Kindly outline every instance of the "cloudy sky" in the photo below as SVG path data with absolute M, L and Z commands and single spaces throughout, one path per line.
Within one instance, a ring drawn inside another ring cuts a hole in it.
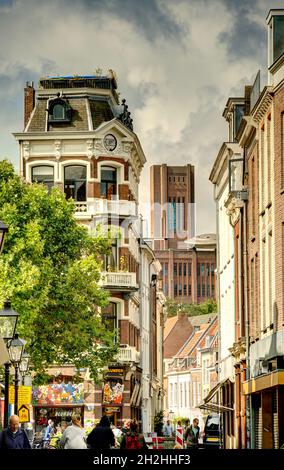
M 140 139 L 148 161 L 142 176 L 140 192 L 142 203 L 146 203 L 149 196 L 149 165 L 163 162 L 178 165 L 190 163 L 196 166 L 197 231 L 201 233 L 215 231 L 215 211 L 212 186 L 208 178 L 219 148 L 228 135 L 222 112 L 229 96 L 242 96 L 245 83 L 251 85 L 259 68 L 262 72 L 262 87 L 267 83 L 266 64 L 266 17 L 269 9 L 283 7 L 283 1 L 263 0 L 50 0 L 0 0 L 0 159 L 8 156 L 18 168 L 18 149 L 11 133 L 23 129 L 23 89 L 26 81 L 33 80 L 36 84 L 41 76 L 64 74 L 92 74 L 99 67 L 105 72 L 110 68 L 117 72 L 121 97 L 126 97 L 134 120 L 134 129 Z

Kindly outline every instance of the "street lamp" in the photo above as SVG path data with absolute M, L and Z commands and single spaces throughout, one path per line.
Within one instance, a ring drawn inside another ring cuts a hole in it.
M 22 359 L 19 365 L 19 370 L 21 374 L 23 380 L 22 381 L 22 385 L 24 385 L 24 378 L 28 371 L 29 367 L 30 356 L 27 352 L 25 349 L 22 355 Z
M 0 255 L 1 253 L 3 248 L 5 236 L 6 235 L 8 231 L 8 227 L 1 221 L 0 222 Z
M 14 367 L 15 371 L 15 396 L 14 413 L 17 414 L 18 412 L 18 397 L 19 375 L 19 366 L 25 346 L 25 342 L 19 338 L 18 334 L 16 333 L 15 332 L 15 337 L 7 343 L 7 345 L 10 357 L 11 362 Z
M 4 308 L 0 311 L 0 335 L 4 340 L 9 341 L 13 339 L 15 334 L 19 313 L 12 309 L 11 308 L 11 303 L 8 299 L 4 304 Z
M 11 304 L 9 300 L 4 303 L 4 308 L 0 312 L 0 335 L 8 344 L 14 337 L 16 328 L 19 315 L 20 314 L 11 308 Z M 9 373 L 10 363 L 6 361 L 5 366 L 5 382 L 4 405 L 4 428 L 8 427 L 8 418 L 9 396 Z
M 169 420 L 173 421 L 172 420 L 174 415 L 174 412 L 173 411 L 169 411 L 168 416 L 169 416 Z

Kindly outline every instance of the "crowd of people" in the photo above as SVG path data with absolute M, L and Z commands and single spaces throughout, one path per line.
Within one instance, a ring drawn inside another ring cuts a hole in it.
M 90 448 L 99 451 L 112 448 L 129 449 L 147 449 L 148 447 L 143 434 L 139 432 L 137 422 L 129 420 L 121 430 L 113 427 L 110 422 L 108 416 L 103 416 L 97 426 L 95 426 L 87 436 L 85 430 L 82 425 L 80 414 L 73 413 L 71 420 L 71 424 L 64 429 L 59 426 L 55 427 L 53 421 L 49 420 L 43 434 L 42 442 L 50 442 L 53 438 L 56 442 L 55 447 L 66 449 L 85 449 Z M 0 449 L 22 449 L 31 448 L 33 444 L 33 440 L 28 436 L 28 432 L 20 427 L 19 418 L 17 415 L 12 415 L 9 422 L 9 426 L 0 433 Z M 200 435 L 199 420 L 194 418 L 191 425 L 188 419 L 183 427 L 181 421 L 178 421 L 176 428 L 181 430 L 182 442 L 176 442 L 174 449 L 180 449 L 184 448 L 191 449 L 198 448 Z M 173 437 L 176 432 L 168 419 L 164 426 L 163 433 L 165 437 Z
M 200 431 L 199 422 L 198 418 L 194 418 L 191 425 L 189 419 L 186 421 L 184 426 L 182 426 L 182 422 L 179 420 L 177 423 L 177 428 L 180 428 L 182 431 L 181 435 L 182 435 L 183 444 L 177 442 L 174 447 L 176 449 L 180 449 L 185 448 L 190 449 L 194 449 L 198 448 L 200 435 Z M 163 430 L 164 436 L 168 437 L 172 437 L 174 434 L 174 429 L 171 423 L 168 419 Z
M 100 421 L 87 436 L 81 422 L 81 415 L 76 413 L 72 415 L 71 422 L 64 430 L 58 427 L 55 428 L 52 420 L 49 420 L 42 437 L 42 442 L 49 442 L 53 439 L 56 439 L 57 443 L 56 447 L 66 449 L 85 449 L 89 448 L 100 451 L 112 448 L 133 449 L 147 449 L 148 447 L 143 434 L 138 431 L 138 423 L 134 420 L 128 422 L 121 431 L 111 425 L 108 416 L 103 416 Z M 30 449 L 33 445 L 26 430 L 22 429 L 19 422 L 19 417 L 16 415 L 11 415 L 9 422 L 9 426 L 0 433 L 0 449 Z

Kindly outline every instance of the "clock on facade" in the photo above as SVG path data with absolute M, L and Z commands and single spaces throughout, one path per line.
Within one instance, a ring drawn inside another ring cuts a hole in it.
M 104 138 L 103 142 L 105 147 L 108 151 L 112 151 L 116 148 L 117 144 L 117 140 L 114 135 L 110 134 L 107 134 Z

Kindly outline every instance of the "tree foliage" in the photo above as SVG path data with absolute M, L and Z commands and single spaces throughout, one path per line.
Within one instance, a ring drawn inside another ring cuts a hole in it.
M 176 316 L 179 311 L 186 314 L 189 316 L 194 316 L 206 314 L 211 313 L 217 313 L 217 303 L 213 299 L 209 299 L 202 303 L 198 304 L 183 303 L 179 303 L 173 299 L 167 297 L 166 304 L 168 317 Z
M 99 370 L 113 358 L 117 348 L 114 343 L 114 335 L 106 330 L 102 321 L 99 307 L 108 305 L 108 293 L 98 285 L 101 271 L 101 256 L 109 250 L 110 239 L 101 236 L 91 237 L 86 228 L 76 222 L 74 215 L 74 201 L 65 199 L 65 195 L 58 188 L 53 188 L 50 194 L 42 184 L 27 184 L 16 174 L 11 163 L 5 160 L 0 162 L 0 218 L 9 228 L 0 262 L 0 307 L 6 298 L 10 299 L 13 307 L 19 312 L 18 332 L 27 342 L 27 348 L 31 356 L 34 370 L 42 374 L 48 365 L 72 363 L 78 368 L 89 367 L 92 377 L 96 378 Z

